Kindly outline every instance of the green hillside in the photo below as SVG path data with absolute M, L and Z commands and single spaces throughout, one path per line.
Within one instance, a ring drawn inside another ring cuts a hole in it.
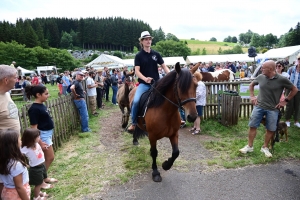
M 197 51 L 195 50 L 200 49 L 202 53 L 203 48 L 205 48 L 207 53 L 207 55 L 218 54 L 218 51 L 221 46 L 222 51 L 223 50 L 231 49 L 236 43 L 224 42 L 203 41 L 198 40 L 194 40 L 180 39 L 182 41 L 187 41 L 189 48 L 193 51 Z M 246 52 L 247 52 L 247 48 L 243 48 L 243 51 Z

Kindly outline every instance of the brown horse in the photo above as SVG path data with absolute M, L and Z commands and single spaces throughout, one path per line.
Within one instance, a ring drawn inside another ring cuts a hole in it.
M 126 76 L 125 83 L 121 85 L 118 89 L 117 96 L 117 101 L 120 109 L 123 115 L 122 116 L 122 128 L 126 128 L 126 127 L 128 124 L 130 114 L 131 108 L 130 110 L 129 95 L 130 91 L 134 88 L 133 78 L 134 74 L 134 72 L 130 72 L 132 73 L 123 74 Z M 126 114 L 125 111 L 125 107 L 126 109 Z
M 152 159 L 152 170 L 153 168 L 152 177 L 153 181 L 160 182 L 162 179 L 157 168 L 156 159 L 158 153 L 156 145 L 158 140 L 164 137 L 168 137 L 172 146 L 172 156 L 161 165 L 164 170 L 169 170 L 172 166 L 174 162 L 179 155 L 178 142 L 178 131 L 180 127 L 180 118 L 178 108 L 184 107 L 188 122 L 193 122 L 197 119 L 196 100 L 196 90 L 197 84 L 196 80 L 192 77 L 192 73 L 186 69 L 181 69 L 179 63 L 176 63 L 175 70 L 170 72 L 156 83 L 154 87 L 152 84 L 152 92 L 149 97 L 149 102 L 147 106 L 148 108 L 144 117 L 139 117 L 137 121 L 138 122 L 133 135 L 135 143 L 137 139 L 145 133 L 148 133 L 148 137 L 150 142 L 150 152 Z M 130 93 L 130 101 L 132 103 L 136 89 L 133 89 Z
M 227 69 L 222 69 L 214 72 L 201 72 L 201 73 L 203 77 L 202 81 L 204 82 L 208 81 L 209 82 L 218 82 L 229 81 L 233 81 L 234 79 L 234 74 L 231 70 Z

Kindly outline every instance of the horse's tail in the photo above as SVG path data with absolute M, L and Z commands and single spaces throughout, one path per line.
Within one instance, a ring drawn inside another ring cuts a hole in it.
M 146 131 L 145 131 L 141 129 L 136 125 L 133 135 L 134 140 L 135 139 L 139 139 L 142 138 L 149 135 L 148 134 Z

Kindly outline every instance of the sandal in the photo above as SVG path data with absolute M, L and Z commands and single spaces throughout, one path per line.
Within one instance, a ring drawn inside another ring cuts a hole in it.
M 40 192 L 39 196 L 40 194 L 40 197 L 49 197 L 49 195 L 45 192 Z
M 34 196 L 33 200 L 46 200 L 48 198 L 46 197 L 40 197 L 40 196 L 36 198 Z
M 193 132 L 197 129 L 194 127 L 188 130 L 191 132 Z
M 200 130 L 196 130 L 191 134 L 196 135 L 198 134 L 202 131 Z
M 45 186 L 40 187 L 43 189 L 49 189 L 53 188 L 53 185 L 49 184 L 48 184 Z

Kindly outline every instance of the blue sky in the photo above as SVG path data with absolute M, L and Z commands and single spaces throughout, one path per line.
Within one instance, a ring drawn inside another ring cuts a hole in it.
M 225 1 L 217 0 L 153 0 L 149 1 L 127 0 L 111 0 L 107 1 L 93 0 L 0 0 L 0 21 L 6 20 L 15 23 L 17 18 L 28 18 L 32 19 L 38 17 L 63 17 L 74 18 L 97 17 L 101 18 L 119 16 L 125 18 L 132 18 L 141 20 L 147 23 L 154 29 L 161 27 L 166 34 L 171 33 L 182 39 L 186 39 L 195 38 L 201 40 L 208 40 L 212 37 L 216 37 L 218 41 L 222 41 L 226 36 L 237 36 L 241 33 L 247 32 L 249 29 L 261 35 L 271 33 L 279 36 L 287 32 L 291 27 L 295 27 L 300 20 L 300 0 L 287 0 L 283 1 L 275 0 L 238 0 L 229 0 Z

